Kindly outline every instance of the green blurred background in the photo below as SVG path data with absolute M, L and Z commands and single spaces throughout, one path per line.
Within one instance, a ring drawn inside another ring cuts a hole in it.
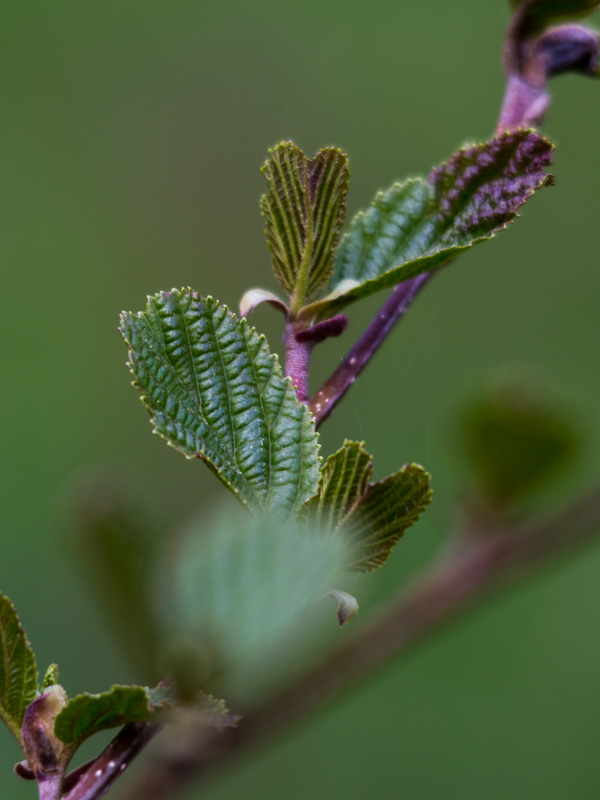
M 428 3 L 355 0 L 74 2 L 3 1 L 0 6 L 2 213 L 2 474 L 0 587 L 15 601 L 42 665 L 58 660 L 68 692 L 97 691 L 134 678 L 90 598 L 68 545 L 70 492 L 81 477 L 100 465 L 136 478 L 173 526 L 223 492 L 201 464 L 189 463 L 151 434 L 146 415 L 129 384 L 124 347 L 116 331 L 119 310 L 142 308 L 147 293 L 188 284 L 235 306 L 246 287 L 273 287 L 258 208 L 266 148 L 283 138 L 293 138 L 308 153 L 331 143 L 348 152 L 353 175 L 348 207 L 351 215 L 394 179 L 427 171 L 466 140 L 486 137 L 493 130 L 503 90 L 499 56 L 509 6 L 504 0 L 432 0 Z M 537 575 L 361 686 L 334 706 L 203 788 L 204 798 L 360 798 L 550 800 L 599 797 L 600 548 L 591 548 Z M 556 142 L 556 188 L 540 192 L 511 231 L 462 258 L 430 285 L 322 432 L 323 453 L 332 452 L 345 436 L 367 440 L 378 478 L 407 461 L 420 461 L 434 474 L 435 504 L 371 582 L 362 613 L 393 591 L 445 541 L 464 485 L 452 451 L 452 420 L 464 392 L 493 370 L 513 365 L 539 373 L 568 396 L 587 440 L 586 455 L 572 475 L 543 500 L 557 503 L 595 480 L 600 468 L 598 201 L 600 84 L 568 76 L 554 83 L 554 101 L 544 129 Z M 35 789 L 10 774 L 19 753 L 8 732 L 0 731 L 0 797 L 34 797 Z M 313 383 L 331 371 L 377 304 L 352 310 L 349 333 L 322 348 Z M 271 309 L 258 310 L 254 322 L 279 348 L 280 320 Z

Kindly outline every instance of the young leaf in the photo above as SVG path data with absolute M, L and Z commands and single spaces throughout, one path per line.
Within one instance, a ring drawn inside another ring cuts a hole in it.
M 87 738 L 102 730 L 120 726 L 129 722 L 147 720 L 156 710 L 164 707 L 169 701 L 162 688 L 157 691 L 140 686 L 112 686 L 109 691 L 98 694 L 85 693 L 70 699 L 57 716 L 55 722 L 55 733 L 64 744 L 78 744 Z
M 242 320 L 211 298 L 203 298 L 190 290 L 173 290 L 149 298 L 146 312 L 122 313 L 121 331 L 130 348 L 129 366 L 151 416 L 155 432 L 189 458 L 200 457 L 242 503 L 254 510 L 264 509 L 286 516 L 317 490 L 319 464 L 317 436 L 313 417 L 299 401 L 289 379 L 284 378 L 277 357 L 270 353 L 265 338 L 259 335 Z
M 38 692 L 38 676 L 35 657 L 18 617 L 17 612 L 9 599 L 0 593 L 0 716 L 20 745 L 22 741 L 21 728 L 26 708 L 35 698 Z
M 385 563 L 394 545 L 418 518 L 430 502 L 432 495 L 429 484 L 429 476 L 418 464 L 406 465 L 400 470 L 377 483 L 370 483 L 372 468 L 372 458 L 364 448 L 364 443 L 345 441 L 343 447 L 329 458 L 323 468 L 318 493 L 303 506 L 302 513 L 317 529 L 333 535 L 341 535 L 351 546 L 350 568 L 362 571 L 371 571 Z
M 43 693 L 47 689 L 59 683 L 59 668 L 58 664 L 53 663 L 47 668 L 42 684 L 41 688 Z
M 345 212 L 345 198 L 348 187 L 348 165 L 346 155 L 334 148 L 326 148 L 319 151 L 313 159 L 307 159 L 303 152 L 291 142 L 282 142 L 270 151 L 270 156 L 262 170 L 268 184 L 268 191 L 261 199 L 261 210 L 267 224 L 266 232 L 267 242 L 273 258 L 273 269 L 278 280 L 294 301 L 294 306 L 299 307 L 313 294 L 330 280 L 332 274 L 334 253 Z
M 443 265 L 474 245 L 495 235 L 515 219 L 519 207 L 540 187 L 552 181 L 544 170 L 551 162 L 552 145 L 532 131 L 517 130 L 494 138 L 483 144 L 460 150 L 445 164 L 435 169 L 427 180 L 417 179 L 394 185 L 388 190 L 377 195 L 370 209 L 356 215 L 337 252 L 333 288 L 330 295 L 305 307 L 301 312 L 302 317 L 331 316 L 349 303 Z M 347 282 L 347 291 L 339 292 L 341 282 Z

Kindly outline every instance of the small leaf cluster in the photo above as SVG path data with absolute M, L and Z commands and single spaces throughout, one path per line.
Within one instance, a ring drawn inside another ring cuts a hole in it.
M 263 170 L 269 187 L 260 205 L 267 222 L 266 236 L 273 256 L 273 273 L 289 296 L 290 315 L 309 324 L 330 317 L 360 299 L 445 265 L 467 249 L 494 236 L 516 218 L 519 207 L 539 188 L 552 182 L 544 170 L 551 162 L 552 145 L 532 130 L 517 130 L 501 134 L 485 143 L 461 149 L 446 163 L 433 170 L 428 178 L 409 179 L 377 194 L 370 208 L 357 214 L 337 248 L 324 259 L 321 249 L 317 247 L 318 259 L 313 258 L 313 244 L 324 240 L 334 246 L 343 217 L 348 181 L 339 177 L 345 156 L 331 148 L 321 151 L 310 161 L 291 142 L 284 142 L 273 149 Z M 337 164 L 337 179 L 333 180 L 327 171 L 313 166 L 324 162 Z M 312 208 L 310 218 L 317 227 L 306 230 L 306 207 Z M 315 300 L 315 295 L 329 283 L 324 297 Z M 326 230 L 318 227 L 321 219 L 327 220 Z M 321 180 L 329 182 L 321 192 Z M 321 210 L 319 203 L 330 204 Z
M 19 765 L 19 775 L 42 781 L 51 775 L 63 775 L 78 747 L 89 737 L 103 730 L 118 727 L 131 722 L 148 722 L 160 720 L 172 706 L 175 693 L 167 683 L 152 689 L 144 686 L 113 686 L 108 691 L 97 694 L 85 693 L 69 698 L 59 682 L 59 673 L 57 664 L 49 665 L 40 687 L 35 656 L 13 604 L 6 596 L 0 594 L 0 715 L 22 749 L 26 760 Z M 201 709 L 206 706 L 208 713 L 204 724 L 219 725 L 236 723 L 223 704 L 203 695 L 197 698 L 196 706 Z M 218 707 L 221 713 L 214 714 Z
M 373 481 L 373 460 L 362 442 L 347 441 L 322 464 L 314 419 L 263 337 L 242 318 L 217 301 L 187 287 L 150 296 L 144 312 L 122 312 L 120 329 L 129 349 L 129 367 L 156 434 L 188 458 L 202 461 L 243 506 L 243 516 L 203 514 L 183 531 L 168 578 L 163 579 L 161 621 L 158 628 L 178 635 L 169 666 L 182 686 L 195 671 L 201 683 L 219 672 L 257 664 L 256 658 L 292 629 L 303 611 L 320 596 L 331 593 L 339 601 L 341 622 L 354 615 L 355 600 L 336 584 L 343 579 L 341 568 L 369 572 L 383 565 L 395 545 L 431 502 L 430 477 L 419 464 L 406 464 L 383 480 Z M 344 330 L 331 316 L 354 301 L 448 263 L 459 254 L 503 229 L 517 216 L 518 209 L 536 190 L 552 181 L 546 172 L 553 146 L 533 131 L 518 130 L 460 150 L 426 179 L 411 179 L 377 195 L 370 209 L 357 215 L 340 242 L 349 178 L 347 157 L 336 148 L 325 148 L 309 159 L 293 142 L 284 142 L 272 149 L 263 170 L 268 189 L 260 202 L 275 276 L 288 296 L 285 302 L 268 290 L 249 290 L 241 303 L 246 314 L 264 300 L 284 311 L 288 323 L 287 334 L 302 344 L 312 336 L 312 345 L 333 330 Z

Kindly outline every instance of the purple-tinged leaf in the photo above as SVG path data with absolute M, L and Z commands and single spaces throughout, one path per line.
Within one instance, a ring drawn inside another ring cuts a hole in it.
M 486 143 L 461 149 L 448 162 L 433 170 L 428 180 L 416 179 L 394 185 L 388 190 L 377 195 L 370 208 L 356 216 L 338 248 L 332 293 L 301 310 L 299 317 L 309 319 L 329 317 L 350 303 L 444 265 L 475 244 L 492 237 L 514 220 L 521 205 L 539 188 L 552 182 L 544 170 L 551 163 L 552 145 L 532 130 L 516 130 L 493 138 Z

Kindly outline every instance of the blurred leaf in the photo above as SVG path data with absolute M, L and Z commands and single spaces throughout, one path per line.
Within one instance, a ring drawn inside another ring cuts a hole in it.
M 189 704 L 182 708 L 177 708 L 174 713 L 173 718 L 178 724 L 182 722 L 194 725 L 204 725 L 220 730 L 227 727 L 236 727 L 242 717 L 231 712 L 223 699 L 218 699 L 209 694 L 201 692 L 196 694 L 193 704 Z
M 129 365 L 157 433 L 189 458 L 200 457 L 242 503 L 252 509 L 263 509 L 287 515 L 315 492 L 318 479 L 318 444 L 313 416 L 299 401 L 289 379 L 284 378 L 277 357 L 270 353 L 266 340 L 225 307 L 211 298 L 203 298 L 190 290 L 173 290 L 149 298 L 146 312 L 121 314 L 122 333 L 130 348 Z
M 401 470 L 376 483 L 370 483 L 372 472 L 372 458 L 362 443 L 346 441 L 341 449 L 329 457 L 323 468 L 318 493 L 305 504 L 302 511 L 316 529 L 331 534 L 340 534 L 350 545 L 350 565 L 354 570 L 371 571 L 385 563 L 394 545 L 419 517 L 431 501 L 432 493 L 429 484 L 430 477 L 419 464 L 405 465 Z
M 150 689 L 139 686 L 120 686 L 114 685 L 109 691 L 98 694 L 81 694 L 69 700 L 55 719 L 55 733 L 64 744 L 78 744 L 87 738 L 102 730 L 120 726 L 129 722 L 146 720 L 158 709 L 165 707 L 169 702 L 169 694 L 164 688 Z
M 248 673 L 248 664 L 263 659 L 280 641 L 301 627 L 299 617 L 336 582 L 347 561 L 344 543 L 338 539 L 317 536 L 289 521 L 230 513 L 219 516 L 208 525 L 203 517 L 188 528 L 174 559 L 174 569 L 163 594 L 165 598 L 171 597 L 170 615 L 165 619 L 165 627 L 177 637 L 181 634 L 219 671 L 231 667 Z
M 51 687 L 59 683 L 59 668 L 58 664 L 52 664 L 47 668 L 42 684 L 42 692 Z
M 509 0 L 513 11 L 527 3 L 528 8 L 523 27 L 527 35 L 533 35 L 560 21 L 584 18 L 592 14 L 599 6 L 598 0 Z
M 282 142 L 270 151 L 270 156 L 262 170 L 268 184 L 268 191 L 261 199 L 261 210 L 267 224 L 266 232 L 267 242 L 273 258 L 273 269 L 278 280 L 286 291 L 294 297 L 295 306 L 301 305 L 322 286 L 330 280 L 333 270 L 334 252 L 345 215 L 345 198 L 348 187 L 348 165 L 346 155 L 334 148 L 321 149 L 313 159 L 307 159 L 303 152 L 291 142 Z
M 571 420 L 560 407 L 539 392 L 533 392 L 528 386 L 514 382 L 503 382 L 492 387 L 471 402 L 463 413 L 461 428 L 462 442 L 468 461 L 485 498 L 495 506 L 504 506 L 522 499 L 573 464 L 580 450 L 580 438 Z
M 371 207 L 354 218 L 337 251 L 332 293 L 302 309 L 301 316 L 331 315 L 350 303 L 443 265 L 474 245 L 495 235 L 517 217 L 517 210 L 537 189 L 552 182 L 544 170 L 551 162 L 552 145 L 532 131 L 518 130 L 494 138 L 483 144 L 461 149 L 450 160 L 433 171 L 428 180 L 416 179 L 397 184 L 376 196 Z M 352 281 L 345 292 L 339 292 L 339 283 Z
M 0 594 L 0 716 L 20 745 L 22 741 L 21 728 L 26 708 L 34 700 L 38 693 L 38 676 L 35 657 L 15 609 L 8 597 Z
M 125 479 L 99 475 L 89 480 L 75 492 L 76 513 L 75 530 L 79 560 L 88 588 L 94 591 L 100 608 L 107 616 L 111 632 L 115 635 L 144 681 L 158 680 L 160 676 L 156 674 L 156 650 L 159 636 L 152 602 L 150 598 L 158 555 L 159 529 L 155 515 L 143 507 L 133 488 L 128 487 Z

